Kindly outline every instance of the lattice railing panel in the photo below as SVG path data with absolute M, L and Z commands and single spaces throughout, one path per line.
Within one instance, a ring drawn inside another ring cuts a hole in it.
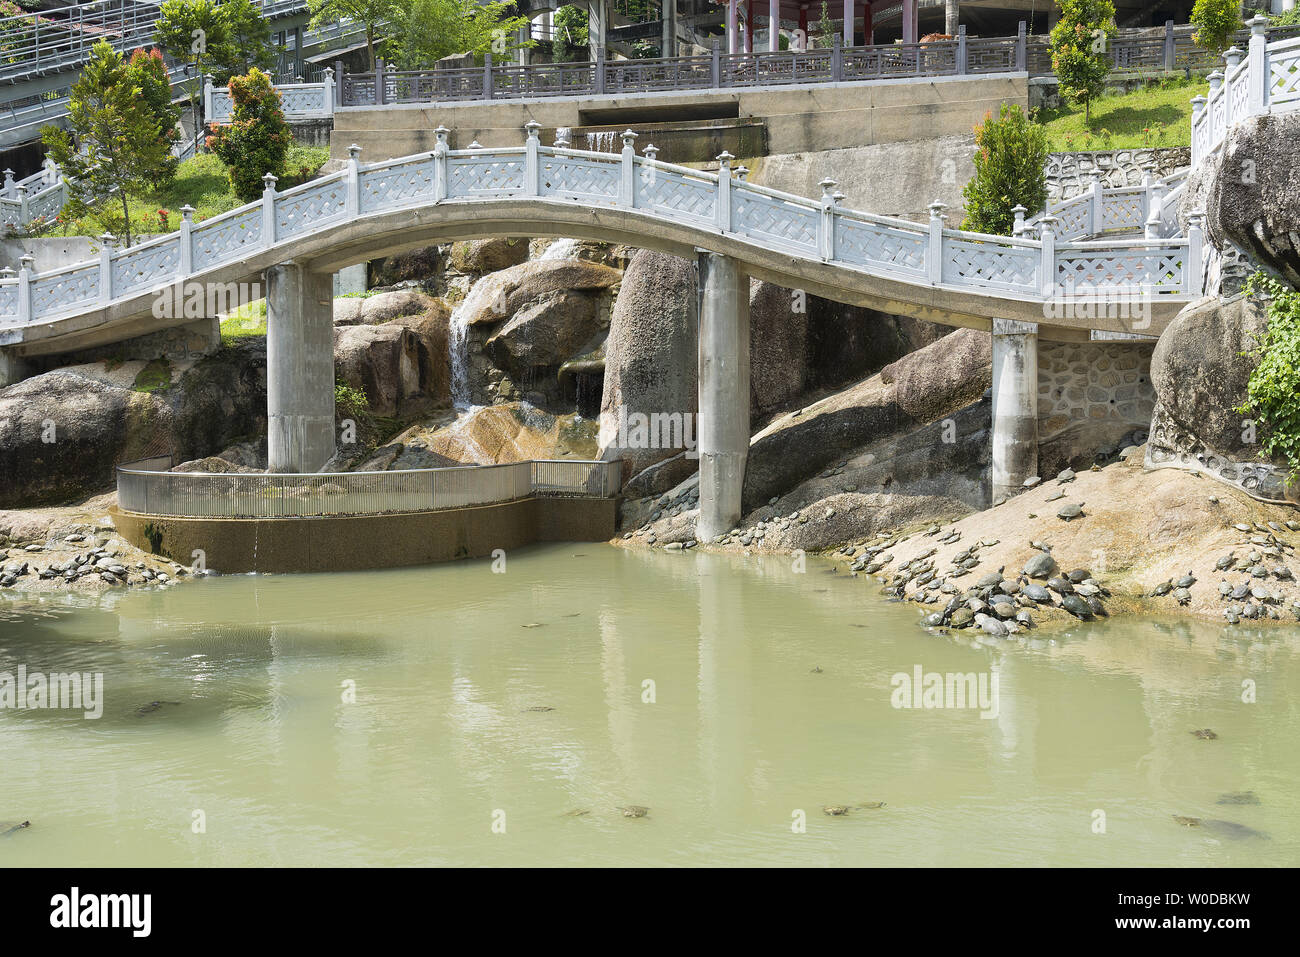
M 262 244 L 262 208 L 258 206 L 223 219 L 206 221 L 195 225 L 191 236 L 194 266 L 199 269 L 239 257 L 245 252 Z
M 115 298 L 173 280 L 178 274 L 180 262 L 179 234 L 174 234 L 163 241 L 114 254 L 111 267 L 112 289 Z
M 509 196 L 522 191 L 524 184 L 524 157 L 520 154 L 485 153 L 468 156 L 451 156 L 448 160 L 448 197 L 453 198 L 466 198 L 470 197 L 487 198 Z
M 835 258 L 848 264 L 886 270 L 899 270 L 910 273 L 925 274 L 928 235 L 897 227 L 869 222 L 837 214 L 835 222 Z
M 713 224 L 716 214 L 717 187 L 715 181 L 663 169 L 649 170 L 643 166 L 635 180 L 637 187 L 637 206 L 654 211 L 664 216 L 709 225 Z
M 733 191 L 731 200 L 732 228 L 737 233 L 771 243 L 796 245 L 810 251 L 816 249 L 820 211 L 750 190 L 738 189 Z
M 991 241 L 975 241 L 945 236 L 943 243 L 943 281 L 948 284 L 983 285 L 1013 288 L 1034 288 L 1040 257 L 1036 249 Z
M 1186 247 L 1113 251 L 1103 255 L 1094 252 L 1058 251 L 1056 258 L 1057 286 L 1066 292 L 1078 295 L 1097 290 L 1126 290 L 1153 289 L 1160 292 L 1179 293 L 1183 291 Z
M 366 213 L 384 209 L 395 208 L 431 199 L 434 192 L 434 161 L 431 157 L 419 160 L 361 172 L 359 178 L 359 195 L 361 212 Z
M 620 165 L 605 161 L 575 156 L 542 157 L 540 164 L 541 173 L 539 191 L 541 195 L 604 204 L 616 203 L 618 199 L 621 175 Z
M 284 239 L 306 232 L 341 217 L 346 213 L 347 197 L 347 186 L 341 178 L 311 185 L 300 192 L 290 193 L 276 199 L 275 206 L 276 239 Z
M 94 264 L 74 270 L 34 279 L 31 290 L 33 312 L 37 314 L 57 314 L 96 302 L 99 296 L 100 272 L 98 265 Z
M 1146 216 L 1146 192 L 1144 188 L 1103 194 L 1101 222 L 1100 227 L 1101 231 L 1141 231 L 1144 227 Z

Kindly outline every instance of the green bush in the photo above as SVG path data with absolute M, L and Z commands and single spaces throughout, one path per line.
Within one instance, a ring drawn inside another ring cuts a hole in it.
M 1247 282 L 1248 293 L 1269 297 L 1268 326 L 1256 352 L 1259 361 L 1249 380 L 1247 400 L 1238 410 L 1241 414 L 1254 414 L 1263 427 L 1260 434 L 1263 453 L 1284 460 L 1291 471 L 1290 482 L 1300 476 L 1300 293 L 1261 273 L 1257 273 Z
M 259 197 L 263 189 L 262 177 L 268 172 L 280 178 L 284 176 L 287 156 L 293 140 L 281 106 L 279 93 L 274 89 L 268 75 L 255 68 L 247 76 L 230 78 L 230 94 L 233 106 L 230 125 L 211 124 L 207 145 L 227 166 L 231 185 L 241 200 L 250 202 Z
M 127 80 L 140 89 L 140 100 L 157 120 L 162 137 L 170 147 L 182 136 L 177 124 L 180 113 L 179 109 L 173 106 L 171 86 L 161 50 L 155 49 L 150 50 L 138 49 L 131 54 L 126 70 Z M 174 176 L 178 162 L 174 157 L 168 162 L 164 177 L 169 181 Z
M 1034 123 L 1018 105 L 1003 103 L 996 119 L 990 112 L 975 130 L 977 150 L 974 160 L 975 175 L 964 188 L 966 215 L 963 225 L 965 229 L 1000 235 L 1010 235 L 1014 224 L 1014 207 L 1021 204 L 1032 213 L 1044 208 L 1047 193 L 1044 168 L 1048 154 L 1046 131 L 1041 125 Z
M 1240 14 L 1241 4 L 1236 0 L 1196 0 L 1189 21 L 1196 29 L 1193 38 L 1196 44 L 1204 49 L 1220 54 L 1230 45 L 1232 34 L 1244 27 Z
M 336 415 L 339 420 L 350 419 L 359 422 L 365 421 L 369 416 L 369 406 L 368 399 L 364 392 L 351 387 L 341 380 L 336 380 Z
M 588 43 L 588 15 L 586 10 L 570 5 L 560 6 L 553 17 L 554 38 L 552 48 L 554 62 L 571 62 L 577 59 L 579 51 L 585 53 Z

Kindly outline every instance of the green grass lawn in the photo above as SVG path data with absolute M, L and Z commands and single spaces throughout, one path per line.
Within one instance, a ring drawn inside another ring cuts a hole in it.
M 1191 97 L 1208 93 L 1208 82 L 1177 77 L 1131 93 L 1103 97 L 1092 104 L 1091 125 L 1085 124 L 1083 107 L 1066 106 L 1060 109 L 1038 111 L 1037 118 L 1047 129 L 1049 150 L 1055 152 L 1101 150 L 1123 148 L 1186 146 L 1190 145 Z
M 222 343 L 229 346 L 242 339 L 265 337 L 267 333 L 267 320 L 266 303 L 263 299 L 251 302 L 233 311 L 220 322 Z
M 225 164 L 213 154 L 205 153 L 192 157 L 181 164 L 172 182 L 130 202 L 132 238 L 139 234 L 165 232 L 177 229 L 181 220 L 180 208 L 188 203 L 195 208 L 194 220 L 198 222 L 244 205 L 235 194 L 227 177 Z M 113 203 L 98 213 L 73 219 L 55 226 L 53 234 L 98 236 L 108 229 L 116 234 L 121 232 L 121 203 Z M 287 189 L 304 181 L 328 160 L 328 147 L 295 145 L 290 148 L 287 165 L 287 174 L 277 186 L 281 189 Z

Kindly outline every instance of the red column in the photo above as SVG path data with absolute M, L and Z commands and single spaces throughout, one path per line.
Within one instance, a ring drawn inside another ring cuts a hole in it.
M 746 0 L 745 48 L 745 52 L 749 53 L 753 53 L 753 0 Z
M 864 45 L 874 45 L 874 29 L 872 7 L 871 0 L 867 0 L 864 4 L 863 17 L 863 21 Z
M 804 39 L 804 47 L 807 48 L 808 26 L 808 11 L 806 5 L 801 4 L 799 12 L 799 29 Z

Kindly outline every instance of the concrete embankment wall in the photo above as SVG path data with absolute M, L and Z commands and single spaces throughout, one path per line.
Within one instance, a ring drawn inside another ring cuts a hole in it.
M 616 529 L 616 499 L 559 498 L 547 497 L 477 507 L 384 515 L 262 519 L 225 519 L 157 517 L 114 510 L 113 518 L 121 535 L 135 546 L 189 565 L 194 561 L 194 551 L 202 550 L 207 568 L 223 573 L 279 573 L 340 571 L 411 566 L 465 558 L 487 557 L 496 549 L 512 550 L 541 541 L 604 541 L 614 537 Z
M 885 82 L 821 84 L 602 96 L 554 97 L 455 104 L 344 108 L 336 112 L 330 157 L 344 160 L 350 142 L 360 145 L 368 162 L 432 150 L 438 125 L 449 127 L 453 149 L 467 147 L 473 140 L 490 147 L 519 146 L 524 125 L 532 120 L 541 124 L 544 143 L 557 127 L 578 128 L 599 124 L 636 128 L 638 124 L 726 117 L 760 118 L 765 126 L 769 154 L 789 154 L 966 134 L 988 113 L 1006 101 L 1028 106 L 1028 80 L 1024 74 L 1001 74 L 992 76 L 917 78 Z M 704 159 L 660 157 L 677 162 L 698 162 Z

